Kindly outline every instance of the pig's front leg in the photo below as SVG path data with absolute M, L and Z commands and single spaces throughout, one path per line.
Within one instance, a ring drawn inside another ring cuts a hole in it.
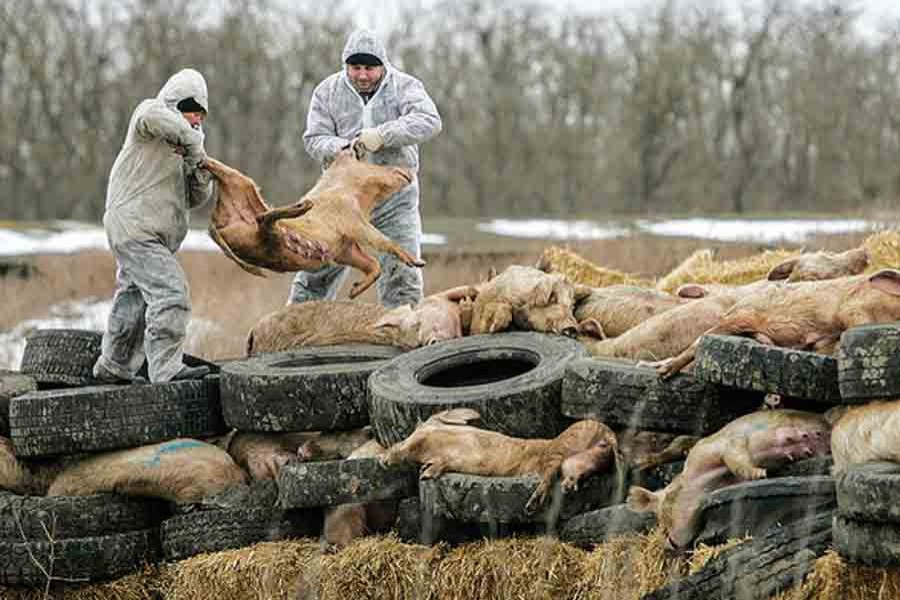
M 735 475 L 743 480 L 751 481 L 765 478 L 767 474 L 766 470 L 758 467 L 754 463 L 750 453 L 749 443 L 747 438 L 744 438 L 730 443 L 723 455 L 723 460 L 728 469 Z

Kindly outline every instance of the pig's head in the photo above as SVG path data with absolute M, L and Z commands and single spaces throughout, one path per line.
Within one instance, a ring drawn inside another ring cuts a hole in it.
M 561 466 L 561 486 L 564 492 L 577 490 L 579 482 L 584 478 L 595 473 L 609 471 L 615 464 L 617 459 L 615 443 L 608 440 L 602 439 L 589 448 L 565 458 Z
M 870 323 L 882 323 L 900 320 L 900 271 L 893 269 L 883 269 L 868 276 L 855 291 L 856 300 L 852 306 L 852 311 L 864 314 L 862 321 L 856 314 L 848 315 L 853 326 Z
M 463 336 L 462 329 L 460 307 L 458 303 L 436 298 L 430 299 L 426 298 L 414 308 L 404 305 L 391 310 L 376 322 L 374 327 L 397 345 L 407 349 L 411 349 Z
M 391 167 L 373 164 L 365 161 L 358 160 L 352 150 L 348 148 L 339 152 L 326 171 L 326 177 L 354 183 L 354 188 L 360 190 L 360 195 L 376 203 L 392 195 L 410 184 L 413 179 L 412 173 L 409 169 L 398 167 Z
M 501 301 L 492 301 L 481 304 L 476 302 L 472 318 L 470 329 L 472 333 L 493 333 L 505 331 L 513 321 L 513 311 L 512 306 L 509 302 Z
M 514 319 L 518 328 L 533 331 L 560 334 L 574 337 L 578 331 L 578 326 L 571 309 L 571 305 L 567 306 L 562 304 L 552 304 L 547 306 L 537 306 L 521 308 L 514 311 Z
M 840 253 L 822 252 L 808 253 L 785 261 L 772 268 L 768 275 L 767 280 L 786 280 L 790 282 L 825 280 L 861 274 L 869 264 L 869 255 L 866 249 L 861 247 L 853 249 Z
M 627 505 L 631 510 L 638 512 L 655 512 L 657 521 L 667 533 L 666 545 L 668 549 L 678 551 L 686 549 L 692 544 L 700 529 L 700 505 L 704 495 L 703 490 L 698 486 L 691 486 L 683 481 L 683 477 L 678 476 L 664 489 L 654 492 L 638 486 L 633 486 L 628 490 Z

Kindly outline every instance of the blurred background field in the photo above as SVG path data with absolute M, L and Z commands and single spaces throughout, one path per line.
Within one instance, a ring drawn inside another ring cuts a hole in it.
M 863 230 L 847 233 L 815 233 L 791 236 L 803 241 L 780 240 L 776 242 L 726 241 L 696 237 L 651 235 L 628 227 L 630 235 L 594 240 L 535 238 L 496 234 L 477 228 L 486 221 L 447 219 L 426 219 L 425 231 L 444 243 L 424 245 L 426 294 L 463 284 L 482 281 L 492 267 L 500 271 L 510 264 L 534 265 L 544 249 L 552 245 L 565 246 L 601 266 L 650 278 L 662 277 L 697 249 L 712 248 L 722 260 L 744 257 L 774 247 L 841 250 L 858 245 L 874 227 L 889 225 L 897 220 L 872 221 Z M 68 327 L 103 330 L 114 287 L 115 264 L 109 251 L 102 247 L 102 230 L 84 225 L 74 227 L 55 224 L 56 231 L 78 250 L 12 254 L 12 244 L 0 245 L 0 368 L 16 368 L 28 331 L 39 328 Z M 272 273 L 264 279 L 247 274 L 214 247 L 203 231 L 193 231 L 186 246 L 178 255 L 189 277 L 194 316 L 189 334 L 188 351 L 211 359 L 243 356 L 247 333 L 260 317 L 285 305 L 292 275 Z M 748 225 L 746 221 L 739 228 L 765 235 L 765 224 Z M 359 275 L 351 272 L 339 297 L 346 298 L 351 281 Z M 359 301 L 376 302 L 374 287 L 361 296 Z M 43 237 L 48 229 L 42 224 L 30 224 L 31 229 L 39 228 Z M 541 226 L 522 224 L 526 231 Z M 557 230 L 572 226 L 556 223 Z

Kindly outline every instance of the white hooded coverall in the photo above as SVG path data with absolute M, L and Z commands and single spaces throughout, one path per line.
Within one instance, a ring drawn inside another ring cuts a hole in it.
M 170 381 L 182 368 L 183 347 L 191 309 L 187 279 L 175 255 L 187 233 L 189 210 L 205 203 L 213 193 L 209 172 L 196 167 L 206 158 L 203 130 L 192 128 L 176 106 L 190 96 L 208 112 L 208 90 L 203 76 L 194 69 L 183 69 L 168 79 L 156 98 L 143 100 L 132 114 L 124 143 L 111 169 L 103 221 L 110 248 L 117 264 L 115 296 L 102 343 L 102 353 L 94 367 L 95 376 L 131 380 L 146 357 L 150 382 Z M 183 148 L 184 156 L 174 152 L 177 147 Z
M 350 35 L 342 53 L 342 64 L 352 55 L 360 53 L 375 55 L 383 64 L 386 72 L 372 97 L 366 103 L 353 86 L 344 69 L 326 78 L 314 90 L 307 117 L 306 129 L 303 135 L 305 149 L 312 158 L 326 165 L 365 128 L 376 128 L 384 141 L 383 148 L 368 156 L 368 160 L 376 164 L 407 167 L 416 175 L 419 168 L 418 145 L 437 135 L 442 129 L 441 118 L 434 103 L 419 80 L 395 68 L 389 63 L 385 47 L 371 31 L 359 30 Z M 419 212 L 419 178 L 414 175 L 412 183 L 377 206 L 372 213 L 372 225 L 417 258 L 421 257 L 421 218 Z M 418 268 L 407 266 L 392 255 L 382 253 L 378 258 L 383 272 L 376 285 L 379 301 L 388 308 L 417 303 L 423 296 L 423 279 Z M 348 266 L 328 265 L 314 271 L 301 271 L 294 277 L 288 303 L 298 303 L 310 300 L 334 299 L 348 271 Z

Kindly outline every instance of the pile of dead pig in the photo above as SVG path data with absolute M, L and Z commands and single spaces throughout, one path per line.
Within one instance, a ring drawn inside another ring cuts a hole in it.
M 802 255 L 774 252 L 727 264 L 700 252 L 657 283 L 597 267 L 568 252 L 550 248 L 537 268 L 515 266 L 488 280 L 433 295 L 417 306 L 390 311 L 361 303 L 307 303 L 265 316 L 248 336 L 248 358 L 224 362 L 204 381 L 97 387 L 89 376 L 101 339 L 96 332 L 48 329 L 30 336 L 20 372 L 0 376 L 0 444 L 0 574 L 4 597 L 38 597 L 49 583 L 59 598 L 510 598 L 659 598 L 726 597 L 861 598 L 872 589 L 896 589 L 893 493 L 897 452 L 890 437 L 897 393 L 894 356 L 900 356 L 889 266 L 900 264 L 895 233 L 867 239 L 863 253 Z M 791 319 L 794 305 L 779 298 L 796 290 L 815 296 L 823 312 L 841 313 L 838 351 L 816 320 Z M 752 329 L 774 315 L 801 323 L 814 351 L 785 342 L 778 331 Z M 705 335 L 737 314 L 752 326 Z M 779 278 L 816 279 L 817 283 L 771 283 Z M 760 296 L 778 309 L 759 314 Z

